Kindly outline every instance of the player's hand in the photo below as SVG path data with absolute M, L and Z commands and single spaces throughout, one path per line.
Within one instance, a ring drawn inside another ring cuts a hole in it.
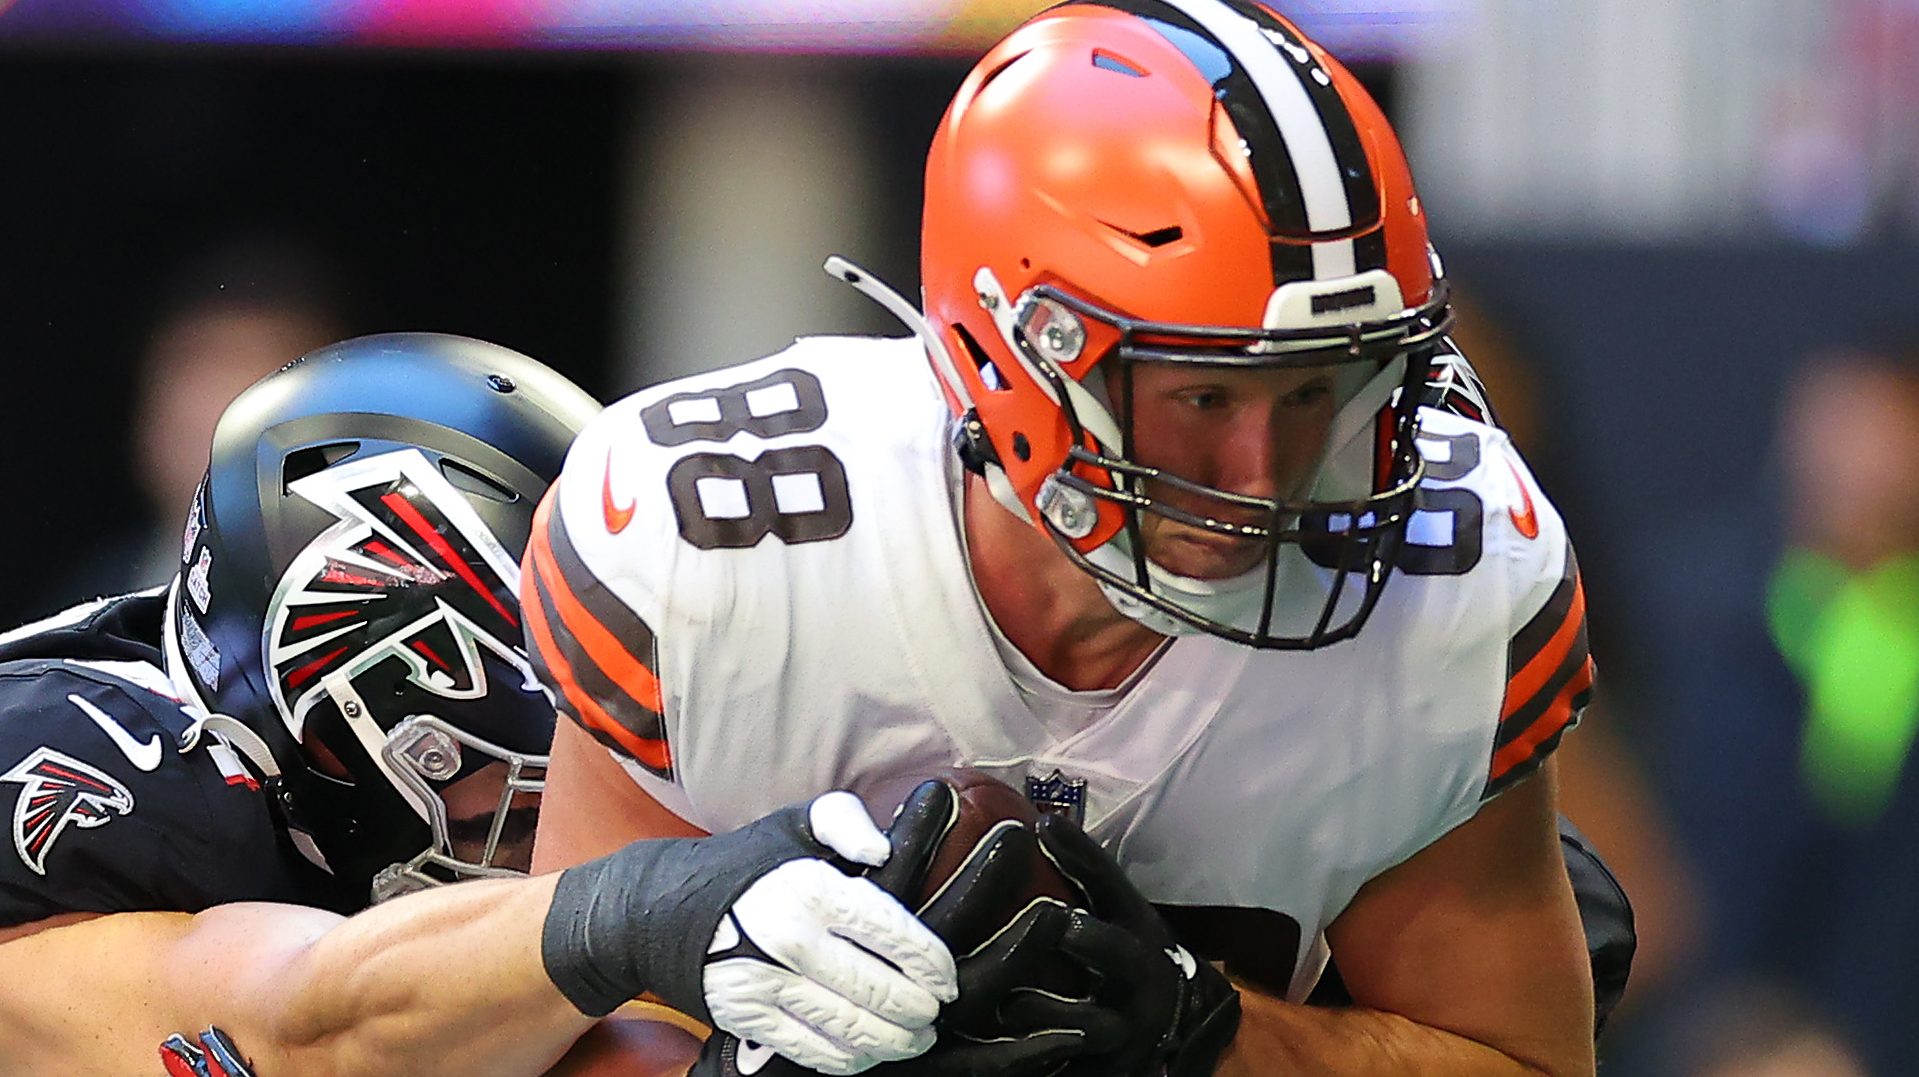
M 852 793 L 837 792 L 774 813 L 734 832 L 705 838 L 644 841 L 562 873 L 543 932 L 543 955 L 550 978 L 581 1011 L 597 1017 L 647 990 L 679 1010 L 823 1074 L 848 1074 L 919 1054 L 932 1045 L 939 1006 L 958 997 L 958 974 L 949 949 L 899 902 L 868 879 L 847 875 L 832 859 L 875 868 L 889 860 L 890 845 Z
M 1078 957 L 1100 978 L 1094 999 L 1126 1014 L 1132 1033 L 1117 1052 L 1075 1065 L 1068 1073 L 1197 1077 L 1210 1074 L 1237 1031 L 1240 1013 L 1239 996 L 1224 974 L 1181 947 L 1151 904 L 1130 882 L 1116 861 L 1095 841 L 1064 815 L 1042 817 L 1038 829 L 1041 848 L 1082 892 L 1092 916 L 1078 915 L 1061 944 Z
M 1113 1049 L 1125 1039 L 1125 1019 L 1113 1010 L 1063 990 L 1065 984 L 1083 979 L 1076 961 L 1061 948 L 1073 920 L 1072 909 L 1046 897 L 1018 906 L 1018 895 L 1026 888 L 1037 841 L 1032 831 L 1008 819 L 984 832 L 949 880 L 916 912 L 959 956 L 960 997 L 941 1011 L 939 1043 L 923 1057 L 898 1065 L 901 1073 L 952 1075 L 1051 1073 L 1061 1061 Z M 923 782 L 907 799 L 888 834 L 895 850 L 893 859 L 871 875 L 881 886 L 907 902 L 921 891 L 927 870 L 959 813 L 956 790 L 942 781 Z
M 1117 1048 L 1126 1038 L 1122 1016 L 1087 999 L 1060 996 L 1044 988 L 1080 971 L 1080 965 L 1060 948 L 1077 915 L 1062 903 L 1042 897 L 1007 917 L 1027 879 L 1036 841 L 1031 831 L 1009 820 L 984 833 L 949 880 L 917 911 L 946 944 L 964 951 L 958 962 L 959 997 L 941 1011 L 938 1042 L 924 1055 L 875 1067 L 873 1077 L 1036 1077 L 1054 1072 L 1064 1061 Z M 893 856 L 868 877 L 902 901 L 913 902 L 924 889 L 927 871 L 959 813 L 954 789 L 932 780 L 919 786 L 904 804 L 888 834 Z M 716 1033 L 689 1077 L 784 1077 L 807 1071 L 758 1043 Z

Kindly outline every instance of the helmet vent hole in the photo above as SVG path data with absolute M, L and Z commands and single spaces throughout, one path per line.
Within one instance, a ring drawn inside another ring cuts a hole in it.
M 343 441 L 306 447 L 289 452 L 283 461 L 283 485 L 288 488 L 296 481 L 329 468 L 353 456 L 361 448 L 358 441 Z
M 476 470 L 451 459 L 441 459 L 440 469 L 451 485 L 464 493 L 503 503 L 512 503 L 519 500 L 519 495 L 504 484 Z
M 1097 68 L 1118 73 L 1135 78 L 1145 78 L 1147 73 L 1130 62 L 1102 49 L 1094 49 L 1092 56 L 1092 65 Z
M 1110 222 L 1102 221 L 1105 226 L 1132 241 L 1148 248 L 1156 249 L 1178 241 L 1183 237 L 1183 228 L 1177 224 L 1143 232 L 1137 232 Z
M 983 93 L 990 84 L 1020 60 L 1031 54 L 1027 52 L 1022 52 L 1006 60 L 1006 61 L 983 76 L 978 87 L 974 92 L 975 97 Z
M 979 371 L 983 382 L 989 390 L 1000 391 L 1007 389 L 1005 378 L 964 325 L 954 324 L 952 328 L 954 336 L 965 350 L 969 359 Z

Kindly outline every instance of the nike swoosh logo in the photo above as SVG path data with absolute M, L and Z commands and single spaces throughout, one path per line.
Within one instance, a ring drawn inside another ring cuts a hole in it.
M 776 1056 L 776 1052 L 767 1046 L 742 1040 L 736 1053 L 735 1061 L 738 1072 L 744 1075 L 751 1075 L 759 1072 Z
M 1539 533 L 1539 527 L 1528 485 L 1509 459 L 1508 466 L 1520 491 L 1524 507 L 1517 509 L 1509 507 L 1509 515 L 1515 527 L 1523 537 L 1529 540 L 1536 539 Z
M 609 449 L 606 468 L 603 473 L 602 494 L 602 508 L 605 525 L 609 534 L 619 534 L 629 525 L 635 513 L 635 504 L 631 499 L 624 507 L 615 503 L 611 480 L 612 453 Z
M 161 738 L 156 734 L 143 743 L 134 739 L 119 722 L 86 699 L 76 694 L 69 694 L 68 699 L 78 707 L 106 734 L 116 747 L 135 767 L 144 772 L 153 772 L 161 763 L 163 751 Z

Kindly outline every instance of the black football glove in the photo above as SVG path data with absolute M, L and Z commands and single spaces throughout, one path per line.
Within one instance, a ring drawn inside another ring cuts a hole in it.
M 542 955 L 550 979 L 581 1012 L 597 1017 L 645 991 L 717 1028 L 770 1046 L 822 1073 L 855 1074 L 880 1062 L 917 1056 L 933 1043 L 939 1006 L 957 997 L 958 978 L 949 949 L 901 903 L 869 880 L 849 875 L 835 858 L 872 867 L 887 861 L 891 847 L 852 794 L 838 791 L 777 812 L 732 832 L 706 838 L 642 841 L 561 874 L 543 930 Z
M 868 1073 L 889 1077 L 1042 1077 L 1072 1059 L 1115 1049 L 1125 1041 L 1126 1028 L 1121 1015 L 1092 1001 L 1051 992 L 1044 986 L 1078 972 L 1084 957 L 1061 950 L 1078 914 L 1060 902 L 1043 898 L 1032 901 L 1010 920 L 997 924 L 1026 882 L 1036 843 L 1031 830 L 1007 821 L 984 833 L 953 876 L 918 913 L 941 939 L 963 953 L 958 959 L 959 998 L 941 1010 L 938 1041 L 924 1055 L 880 1065 Z M 893 852 L 886 864 L 868 875 L 881 888 L 911 905 L 923 888 L 926 873 L 960 812 L 956 792 L 944 782 L 928 781 L 913 790 L 888 833 Z M 810 1072 L 760 1044 L 715 1032 L 688 1077 L 784 1077 Z
M 1066 816 L 1051 814 L 1040 820 L 1037 837 L 1044 851 L 1085 896 L 1091 916 L 1077 916 L 1062 944 L 1099 978 L 1092 998 L 1123 1013 L 1131 1035 L 1117 1051 L 1073 1064 L 1067 1073 L 1119 1077 L 1204 1077 L 1211 1074 L 1239 1028 L 1239 995 L 1223 973 L 1181 947 L 1150 902 L 1132 885 L 1114 858 Z

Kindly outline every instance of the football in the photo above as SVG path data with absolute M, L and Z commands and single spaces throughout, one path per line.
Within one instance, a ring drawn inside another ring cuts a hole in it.
M 680 1077 L 698 1057 L 706 1032 L 699 1022 L 654 1003 L 638 1001 L 629 1003 L 588 1030 L 547 1075 L 553 1077 Z
M 1030 829 L 1038 820 L 1038 811 L 1021 792 L 981 771 L 965 768 L 950 768 L 887 785 L 879 800 L 887 805 L 886 818 L 924 781 L 931 779 L 944 782 L 957 793 L 958 812 L 933 856 L 918 895 L 922 904 L 935 897 L 994 827 L 1008 819 Z M 1035 841 L 1031 845 L 1024 884 L 1007 904 L 1006 916 L 993 926 L 1004 923 L 1037 897 L 1049 897 L 1071 904 L 1079 900 L 1075 889 L 1042 852 Z M 953 940 L 960 948 L 986 941 L 982 939 Z

